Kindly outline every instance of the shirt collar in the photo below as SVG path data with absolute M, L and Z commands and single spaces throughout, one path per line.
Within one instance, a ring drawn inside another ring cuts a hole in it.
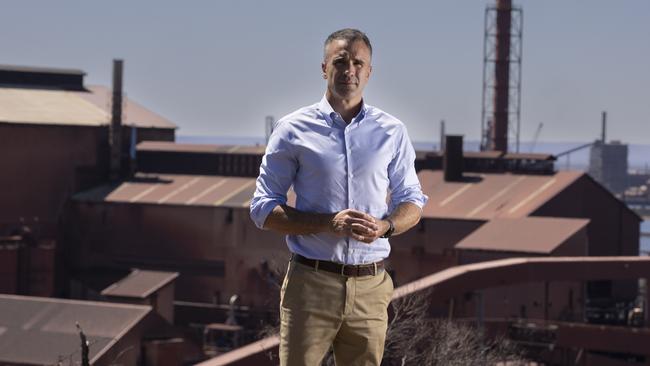
M 334 121 L 334 117 L 337 112 L 335 112 L 329 103 L 325 95 L 318 104 L 318 108 L 325 118 L 327 122 L 331 125 Z M 363 99 L 362 99 L 360 112 L 352 119 L 352 123 L 362 121 L 365 117 L 367 113 L 368 108 Z

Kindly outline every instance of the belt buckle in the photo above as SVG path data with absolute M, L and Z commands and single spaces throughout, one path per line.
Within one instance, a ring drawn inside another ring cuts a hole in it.
M 347 277 L 344 272 L 344 271 L 346 264 L 341 264 L 341 276 Z

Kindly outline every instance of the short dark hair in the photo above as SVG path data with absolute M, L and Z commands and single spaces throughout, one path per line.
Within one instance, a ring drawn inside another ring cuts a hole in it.
M 335 40 L 344 40 L 350 43 L 357 41 L 363 41 L 370 51 L 370 55 L 372 55 L 372 47 L 369 39 L 365 33 L 357 29 L 349 28 L 343 28 L 345 29 L 338 30 L 334 32 L 328 36 L 324 43 L 324 50 L 328 45 L 328 44 Z M 323 52 L 326 54 L 326 51 Z

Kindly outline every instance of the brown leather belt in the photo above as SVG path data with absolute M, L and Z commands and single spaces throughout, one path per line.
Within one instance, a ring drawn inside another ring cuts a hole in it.
M 291 260 L 296 262 L 313 268 L 317 270 L 321 270 L 346 276 L 351 277 L 368 276 L 372 275 L 373 276 L 380 272 L 380 270 L 384 269 L 384 260 L 377 262 L 368 264 L 356 265 L 346 265 L 328 261 L 310 259 L 294 253 Z

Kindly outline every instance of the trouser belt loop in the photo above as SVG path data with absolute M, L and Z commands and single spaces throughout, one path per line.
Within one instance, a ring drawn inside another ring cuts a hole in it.
M 376 276 L 377 274 L 377 262 L 373 262 L 374 269 L 373 276 Z
M 315 260 L 315 264 L 314 268 L 316 272 L 318 271 L 319 267 L 319 262 L 320 262 L 319 260 Z

